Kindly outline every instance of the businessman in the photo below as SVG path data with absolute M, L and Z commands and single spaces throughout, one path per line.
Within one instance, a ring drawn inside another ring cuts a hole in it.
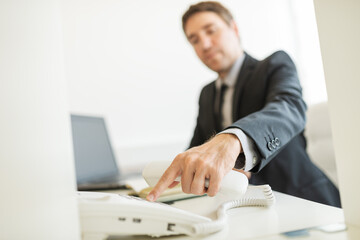
M 182 190 L 186 193 L 214 196 L 219 190 L 222 178 L 233 168 L 243 171 L 248 177 L 251 184 L 268 184 L 275 190 L 317 202 L 340 207 L 340 199 L 338 190 L 333 184 L 311 161 L 306 152 L 306 141 L 303 134 L 305 123 L 305 116 L 306 106 L 302 98 L 302 91 L 294 63 L 285 52 L 279 51 L 260 61 L 253 58 L 242 49 L 238 29 L 230 12 L 220 4 L 216 2 L 201 2 L 190 7 L 183 16 L 182 21 L 184 33 L 200 60 L 209 68 L 219 74 L 218 78 L 203 88 L 199 100 L 199 111 L 195 131 L 188 150 L 176 156 L 169 168 L 165 172 L 147 199 L 154 202 L 165 189 L 176 185 L 175 178 L 181 176 Z M 208 188 L 204 187 L 205 178 L 210 180 Z

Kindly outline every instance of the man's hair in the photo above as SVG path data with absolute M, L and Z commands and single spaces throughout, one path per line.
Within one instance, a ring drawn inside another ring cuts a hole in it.
M 189 8 L 184 14 L 182 18 L 182 26 L 185 33 L 185 26 L 189 18 L 195 14 L 201 12 L 213 12 L 219 16 L 221 18 L 229 25 L 230 25 L 233 20 L 233 17 L 229 10 L 222 5 L 218 2 L 212 1 L 208 1 L 204 2 L 200 2 L 196 4 L 190 6 Z

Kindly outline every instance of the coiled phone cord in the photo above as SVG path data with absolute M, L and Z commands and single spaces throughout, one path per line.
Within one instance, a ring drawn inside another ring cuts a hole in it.
M 235 208 L 247 206 L 262 207 L 267 207 L 272 206 L 275 202 L 275 198 L 271 189 L 270 185 L 260 185 L 258 186 L 249 186 L 249 188 L 258 188 L 262 189 L 265 198 L 260 199 L 255 197 L 238 199 L 237 200 L 229 201 L 224 203 L 218 208 L 217 213 L 217 219 L 211 222 L 194 224 L 190 229 L 188 227 L 186 230 L 188 234 L 193 236 L 198 235 L 203 235 L 212 233 L 217 232 L 221 230 L 226 226 L 227 220 L 227 213 L 226 215 L 227 210 Z M 186 229 L 182 229 L 183 232 Z

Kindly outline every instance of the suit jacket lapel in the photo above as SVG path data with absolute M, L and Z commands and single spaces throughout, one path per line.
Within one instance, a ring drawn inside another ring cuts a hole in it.
M 210 126 L 214 133 L 214 131 L 216 131 L 215 111 L 214 111 L 216 92 L 216 88 L 215 81 L 213 81 L 211 85 L 211 88 L 209 92 L 209 98 L 207 98 L 212 100 L 210 101 L 208 107 L 207 112 L 210 113 L 208 116 L 213 116 L 208 119 L 209 123 Z
M 233 100 L 233 113 L 232 111 L 233 116 L 232 116 L 234 121 L 236 121 L 239 115 L 239 102 L 244 89 L 245 84 L 249 79 L 256 63 L 254 59 L 245 52 L 245 58 L 241 67 L 237 80 L 235 87 L 234 95 Z

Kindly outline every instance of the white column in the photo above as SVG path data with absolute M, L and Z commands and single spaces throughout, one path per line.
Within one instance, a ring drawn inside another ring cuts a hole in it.
M 0 7 L 0 239 L 63 239 L 71 240 L 80 238 L 75 186 L 75 175 L 72 154 L 70 126 L 64 74 L 62 32 L 61 5 L 57 0 L 34 0 L 30 1 L 22 0 L 0 0 Z
M 360 0 L 314 0 L 315 6 L 318 29 L 325 74 L 329 105 L 329 109 L 333 135 L 333 141 L 334 145 L 342 204 L 345 212 L 345 219 L 348 225 L 360 227 L 360 158 L 360 47 Z

